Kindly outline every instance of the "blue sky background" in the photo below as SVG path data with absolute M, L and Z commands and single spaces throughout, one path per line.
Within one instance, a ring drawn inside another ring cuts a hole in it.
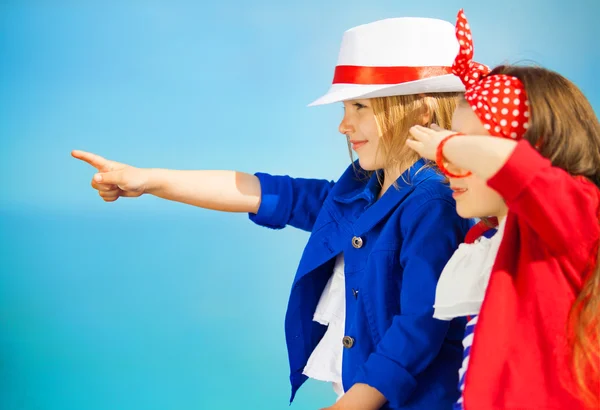
M 105 204 L 89 186 L 93 170 L 69 157 L 70 149 L 85 149 L 132 165 L 186 169 L 233 169 L 335 179 L 349 163 L 345 141 L 337 132 L 342 105 L 305 108 L 329 88 L 343 31 L 353 26 L 388 17 L 409 16 L 439 17 L 453 22 L 457 9 L 464 6 L 474 33 L 476 59 L 491 65 L 506 62 L 533 61 L 563 73 L 581 88 L 598 111 L 600 107 L 598 80 L 600 3 L 590 0 L 512 0 L 486 5 L 480 1 L 431 0 L 424 2 L 370 0 L 242 1 L 60 1 L 0 0 L 0 218 L 0 410 L 203 409 L 286 409 L 289 395 L 283 322 L 288 292 L 307 234 L 290 229 L 277 232 L 253 226 L 244 215 L 220 214 L 147 197 Z M 316 409 L 331 404 L 334 397 L 329 385 L 308 382 L 291 409 Z

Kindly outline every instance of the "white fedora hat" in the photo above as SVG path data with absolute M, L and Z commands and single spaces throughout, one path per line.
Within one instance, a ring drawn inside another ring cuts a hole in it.
M 344 33 L 336 67 L 332 86 L 326 94 L 309 105 L 314 106 L 355 99 L 438 92 L 460 92 L 466 89 L 459 78 L 452 73 L 451 67 L 459 50 L 454 25 L 446 21 L 428 18 L 390 18 L 355 27 Z

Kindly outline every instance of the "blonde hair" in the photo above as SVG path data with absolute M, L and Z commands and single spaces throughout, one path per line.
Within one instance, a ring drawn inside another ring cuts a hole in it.
M 452 116 L 462 93 L 431 93 L 429 94 L 407 95 L 380 97 L 370 99 L 378 128 L 381 136 L 379 148 L 377 155 L 382 155 L 386 169 L 393 169 L 402 170 L 406 169 L 419 159 L 419 155 L 405 145 L 410 128 L 415 125 L 429 126 L 434 123 L 445 129 L 450 129 Z M 429 120 L 424 123 L 424 119 Z

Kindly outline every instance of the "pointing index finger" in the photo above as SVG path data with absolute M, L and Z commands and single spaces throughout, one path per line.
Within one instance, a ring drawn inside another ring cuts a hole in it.
M 108 160 L 98 155 L 91 153 L 79 150 L 75 150 L 71 153 L 74 158 L 84 161 L 89 164 L 95 168 L 100 171 L 110 171 L 112 167 L 111 166 L 111 161 Z

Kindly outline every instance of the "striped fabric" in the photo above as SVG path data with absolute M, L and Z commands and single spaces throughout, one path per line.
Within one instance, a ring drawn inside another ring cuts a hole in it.
M 463 340 L 463 346 L 464 350 L 463 355 L 463 362 L 460 370 L 459 371 L 459 387 L 461 395 L 454 407 L 454 410 L 464 410 L 463 401 L 463 395 L 465 383 L 465 377 L 467 370 L 469 362 L 469 358 L 471 347 L 473 342 L 475 326 L 477 322 L 478 316 L 471 317 L 466 326 L 464 339 Z

